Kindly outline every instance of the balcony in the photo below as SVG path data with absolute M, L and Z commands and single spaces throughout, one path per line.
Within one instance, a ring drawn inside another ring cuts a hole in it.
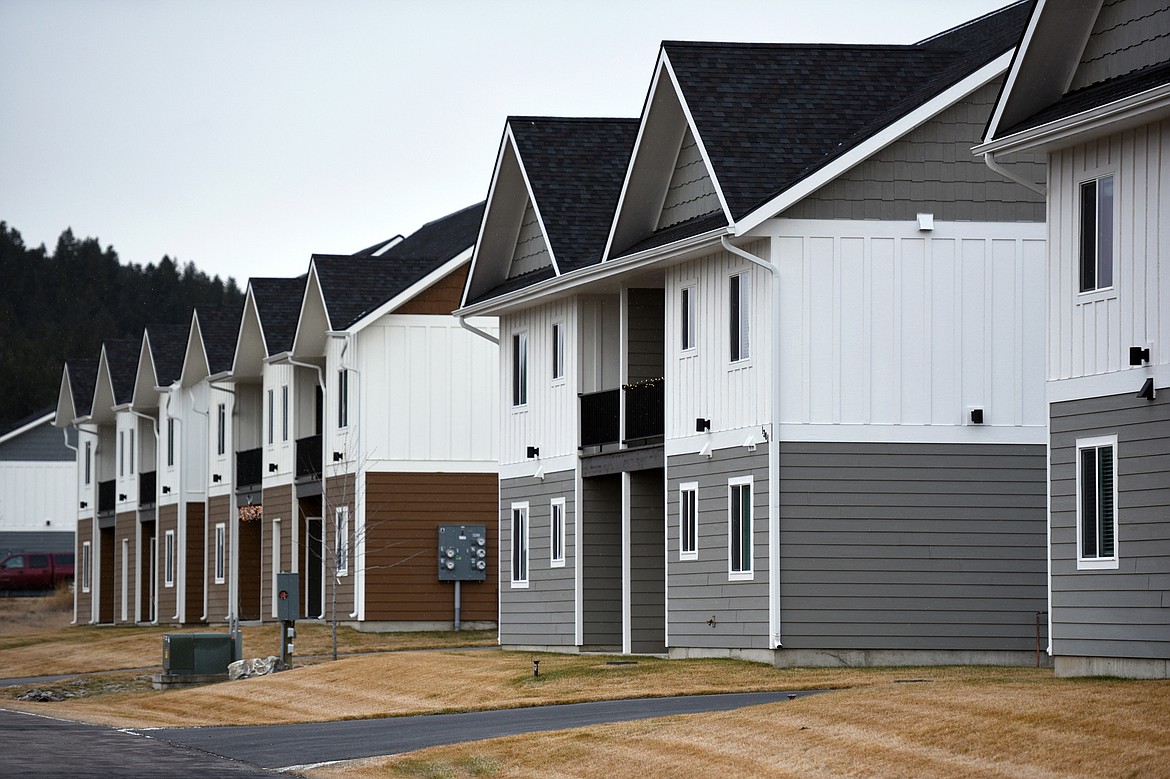
M 322 435 L 315 435 L 297 439 L 295 449 L 296 463 L 295 478 L 299 479 L 306 478 L 319 478 L 322 471 Z
M 262 484 L 262 448 L 247 450 L 236 452 L 236 489 L 241 490 L 246 487 Z
M 621 442 L 628 444 L 643 444 L 664 434 L 664 379 L 658 378 L 624 386 L 620 389 L 580 394 L 581 431 L 580 448 L 600 447 Z M 621 424 L 622 414 L 621 408 L 623 394 L 625 407 L 624 420 L 624 432 Z
M 97 514 L 114 514 L 116 504 L 115 500 L 116 496 L 116 480 L 98 481 L 98 497 Z
M 625 422 L 624 439 L 627 444 L 632 442 L 645 443 L 650 439 L 663 436 L 664 432 L 664 378 L 655 378 L 624 386 L 625 402 Z
M 156 504 L 157 486 L 156 472 L 152 471 L 150 472 L 143 472 L 139 474 L 139 488 L 138 501 L 140 506 L 147 506 Z

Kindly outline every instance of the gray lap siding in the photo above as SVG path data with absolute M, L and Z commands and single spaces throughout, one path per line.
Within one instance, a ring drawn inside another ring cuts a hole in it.
M 1035 616 L 1046 609 L 1045 451 L 1042 445 L 829 443 L 781 443 L 781 629 L 784 648 L 832 650 L 917 650 L 1016 651 L 1035 650 Z
M 504 645 L 570 647 L 575 645 L 575 524 L 576 520 L 575 471 L 547 473 L 543 481 L 532 478 L 500 479 L 500 544 L 501 556 L 499 568 L 500 611 L 499 618 L 500 643 Z M 511 519 L 512 503 L 529 502 L 529 583 L 526 589 L 512 588 L 510 558 L 512 546 Z M 565 497 L 565 563 L 563 567 L 551 567 L 551 500 Z
M 1129 394 L 1050 404 L 1051 442 L 1052 626 L 1054 656 L 1170 659 L 1170 401 L 1164 393 L 1151 403 Z M 1086 571 L 1077 569 L 1076 440 L 1116 435 L 1117 538 L 1118 568 Z

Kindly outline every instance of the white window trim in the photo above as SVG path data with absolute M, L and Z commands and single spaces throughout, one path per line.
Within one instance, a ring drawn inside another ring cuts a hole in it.
M 1076 473 L 1076 524 L 1077 570 L 1115 570 L 1119 568 L 1119 560 L 1120 540 L 1118 536 L 1119 520 L 1118 498 L 1119 466 L 1118 436 L 1114 434 L 1109 436 L 1100 436 L 1076 440 L 1074 466 Z M 1086 449 L 1094 449 L 1103 446 L 1112 446 L 1114 464 L 1113 477 L 1113 518 L 1114 532 L 1113 555 L 1109 557 L 1084 558 L 1082 550 L 1084 518 L 1083 514 L 1081 452 Z
M 81 591 L 88 594 L 91 590 L 92 576 L 92 546 L 90 541 L 83 541 L 82 548 L 81 562 L 82 566 L 81 579 Z
M 551 369 L 551 382 L 554 386 L 564 384 L 566 380 L 565 361 L 566 325 L 562 319 L 552 323 L 551 334 L 553 349 L 551 357 L 552 364 Z
M 118 454 L 118 475 L 120 478 L 125 476 L 125 431 L 118 431 L 118 438 L 117 450 Z
M 1112 168 L 1101 168 L 1085 172 L 1082 178 L 1077 179 L 1073 195 L 1075 212 L 1074 225 L 1076 230 L 1075 245 L 1076 258 L 1074 271 L 1075 277 L 1076 305 L 1087 304 L 1117 297 L 1119 251 L 1120 247 L 1119 212 L 1119 171 Z M 1081 194 L 1083 186 L 1091 182 L 1097 182 L 1106 177 L 1113 178 L 1113 198 L 1111 262 L 1112 283 L 1106 287 L 1097 287 L 1087 290 L 1080 290 L 1082 271 L 1082 256 L 1083 206 Z
M 134 427 L 130 427 L 128 431 L 129 453 L 128 451 L 129 467 L 129 474 L 132 478 L 135 474 L 136 462 L 136 458 L 135 454 L 136 450 L 136 432 Z
M 529 585 L 530 565 L 530 515 L 528 502 L 512 503 L 510 514 L 509 555 L 511 587 L 515 589 L 527 589 Z M 520 512 L 523 528 L 522 547 L 524 574 L 522 578 L 518 578 L 516 560 L 516 528 L 517 512 Z
M 754 561 L 754 528 L 756 520 L 754 508 L 752 504 L 750 517 L 751 539 L 749 546 L 751 553 L 748 562 L 750 566 L 749 570 L 733 571 L 732 566 L 732 489 L 745 485 L 749 487 L 753 505 L 755 496 L 752 476 L 729 478 L 727 484 L 727 514 L 728 518 L 727 529 L 727 552 L 728 573 L 730 581 L 749 581 L 754 579 L 755 566 Z
M 216 449 L 217 455 L 221 457 L 226 454 L 226 403 L 219 403 L 217 406 Z
M 341 367 L 338 371 L 338 395 L 337 418 L 337 429 L 341 430 L 349 428 L 349 392 L 348 369 Z
M 290 399 L 289 384 L 282 385 L 281 408 L 281 440 L 283 444 L 289 442 Z
M 166 530 L 164 537 L 164 554 L 163 569 L 164 577 L 164 587 L 171 588 L 175 586 L 176 557 L 175 552 L 175 530 Z
M 175 455 L 176 451 L 175 444 L 175 417 L 167 417 L 167 466 L 168 470 L 174 470 L 176 458 Z
M 699 524 L 698 503 L 698 482 L 687 482 L 679 485 L 679 560 L 698 560 L 698 528 Z M 693 549 L 685 551 L 683 547 L 684 529 L 686 518 L 683 509 L 683 493 L 693 493 L 692 506 L 694 510 L 695 522 L 693 541 Z
M 83 479 L 84 479 L 84 485 L 89 486 L 92 482 L 92 442 L 87 440 L 85 443 L 85 455 Z
M 697 283 L 691 281 L 682 285 L 679 290 L 680 315 L 679 319 L 680 349 L 680 357 L 691 357 L 697 354 L 698 335 L 697 330 L 698 326 L 697 305 Z M 689 345 L 681 342 L 681 338 L 686 324 L 686 333 L 690 336 Z
M 550 568 L 565 568 L 565 550 L 566 544 L 565 540 L 566 524 L 565 512 L 566 500 L 563 496 L 550 500 Z M 557 549 L 553 541 L 557 536 L 554 532 L 554 528 L 559 529 L 560 553 L 558 558 Z
M 730 274 L 727 278 L 727 295 L 728 307 L 726 323 L 728 327 L 726 345 L 728 349 L 727 356 L 728 370 L 738 370 L 751 365 L 752 345 L 751 330 L 753 274 L 750 268 Z M 740 323 L 746 327 L 740 326 L 739 342 L 740 356 L 733 360 L 731 356 L 731 331 L 730 308 L 731 279 L 739 277 L 740 311 Z
M 529 342 L 527 330 L 521 330 L 512 334 L 511 345 L 511 359 L 509 367 L 509 394 L 510 406 L 514 411 L 527 410 L 529 393 L 528 380 L 530 371 L 529 360 Z M 522 353 L 524 360 L 519 360 Z
M 226 523 L 220 522 L 215 525 L 215 555 L 214 560 L 215 564 L 214 579 L 216 584 L 221 584 L 225 583 L 226 575 Z
M 335 568 L 337 576 L 347 576 L 349 572 L 350 541 L 349 536 L 349 506 L 343 506 L 335 508 L 335 536 L 336 564 Z
M 267 392 L 267 444 L 270 446 L 275 443 L 275 390 L 271 388 Z

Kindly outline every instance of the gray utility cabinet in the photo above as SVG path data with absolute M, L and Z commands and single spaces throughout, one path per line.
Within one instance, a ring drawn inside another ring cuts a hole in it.
M 230 634 L 222 633 L 182 633 L 163 635 L 163 673 L 173 675 L 195 675 L 226 674 L 228 665 L 233 661 L 233 642 Z

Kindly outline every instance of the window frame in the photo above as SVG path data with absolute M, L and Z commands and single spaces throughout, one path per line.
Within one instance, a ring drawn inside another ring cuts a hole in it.
M 348 414 L 348 393 L 348 370 L 341 367 L 338 371 L 338 394 L 337 417 L 337 429 L 345 429 L 349 427 Z
M 565 324 L 562 320 L 552 323 L 551 334 L 552 346 L 551 361 L 551 378 L 553 383 L 563 383 L 565 379 Z
M 134 427 L 130 427 L 127 432 L 128 448 L 128 454 L 129 476 L 133 477 L 135 475 L 136 461 L 135 450 L 136 452 L 136 431 Z
M 754 579 L 754 478 L 750 476 L 729 478 L 727 495 L 728 523 L 727 532 L 728 554 L 728 573 L 730 581 L 746 581 Z M 745 569 L 742 555 L 745 528 L 747 532 L 747 566 Z M 736 515 L 736 495 L 740 512 Z M 747 502 L 742 501 L 746 486 Z M 747 516 L 742 515 L 745 504 L 747 508 Z
M 1115 290 L 1117 273 L 1116 263 L 1117 253 L 1117 188 L 1115 171 L 1101 171 L 1096 174 L 1080 181 L 1077 187 L 1077 268 L 1077 287 L 1079 295 L 1091 295 Z M 1103 249 L 1108 251 L 1107 263 L 1108 283 L 1101 284 Z M 1102 183 L 1108 181 L 1107 209 L 1102 207 Z M 1087 254 L 1092 251 L 1092 280 L 1087 279 Z M 1089 187 L 1093 189 L 1092 213 L 1087 209 L 1086 196 Z M 1102 214 L 1107 214 L 1107 225 L 1102 223 Z M 1091 236 L 1087 222 L 1092 215 Z M 1107 228 L 1108 235 L 1102 235 L 1102 226 Z
M 1077 570 L 1115 570 L 1119 568 L 1118 509 L 1118 438 L 1114 435 L 1076 439 L 1075 449 L 1076 453 L 1074 464 L 1076 485 L 1076 548 Z M 1112 515 L 1110 519 L 1112 549 L 1109 555 L 1095 554 L 1091 556 L 1086 555 L 1086 503 L 1089 496 L 1084 482 L 1085 452 L 1094 451 L 1095 479 L 1093 490 L 1094 515 L 1092 519 L 1095 536 L 1094 542 L 1099 546 L 1104 539 L 1101 514 L 1103 506 L 1100 500 L 1100 458 L 1102 450 L 1108 450 L 1112 461 L 1111 465 L 1109 498 Z
M 692 282 L 685 285 L 680 289 L 680 317 L 679 321 L 680 337 L 680 352 L 688 356 L 697 352 L 697 284 Z
M 226 580 L 226 523 L 220 522 L 215 524 L 214 580 L 216 584 L 223 584 Z
M 267 445 L 272 446 L 275 442 L 275 389 L 270 387 L 267 391 Z
M 698 560 L 698 493 L 699 485 L 697 481 L 681 483 L 678 488 L 679 502 L 679 560 Z M 689 549 L 686 542 L 689 535 L 690 542 Z M 689 501 L 685 496 L 689 495 Z
M 566 561 L 565 557 L 566 547 L 565 537 L 566 525 L 565 511 L 566 500 L 563 496 L 550 500 L 550 568 L 565 568 Z
M 173 469 L 175 465 L 175 417 L 167 417 L 167 465 L 168 469 Z
M 349 575 L 350 549 L 349 505 L 335 508 L 335 572 L 338 577 Z
M 217 406 L 217 455 L 222 456 L 226 454 L 226 403 L 219 403 Z
M 290 393 L 288 384 L 282 385 L 281 408 L 281 429 L 282 433 L 281 438 L 282 443 L 287 443 L 289 440 L 289 401 Z
M 175 572 L 176 566 L 175 551 L 175 530 L 167 529 L 164 535 L 163 570 L 164 588 L 172 588 L 175 584 Z
M 512 408 L 517 409 L 526 408 L 528 403 L 528 330 L 522 330 L 512 334 L 511 375 L 512 393 L 511 391 Z
M 118 476 L 120 478 L 125 476 L 125 431 L 121 429 L 118 433 L 117 453 L 118 451 Z
M 729 275 L 728 280 L 728 361 L 731 366 L 739 367 L 749 362 L 751 357 L 750 342 L 750 333 L 752 270 L 748 269 Z
M 85 456 L 84 454 L 84 485 L 89 487 L 92 483 L 92 442 L 87 439 L 84 443 Z
M 509 567 L 511 587 L 515 589 L 527 589 L 529 585 L 530 565 L 530 504 L 526 501 L 511 504 Z M 520 566 L 516 565 L 519 559 Z
M 88 594 L 91 591 L 92 583 L 92 541 L 82 541 L 81 568 L 81 591 Z

